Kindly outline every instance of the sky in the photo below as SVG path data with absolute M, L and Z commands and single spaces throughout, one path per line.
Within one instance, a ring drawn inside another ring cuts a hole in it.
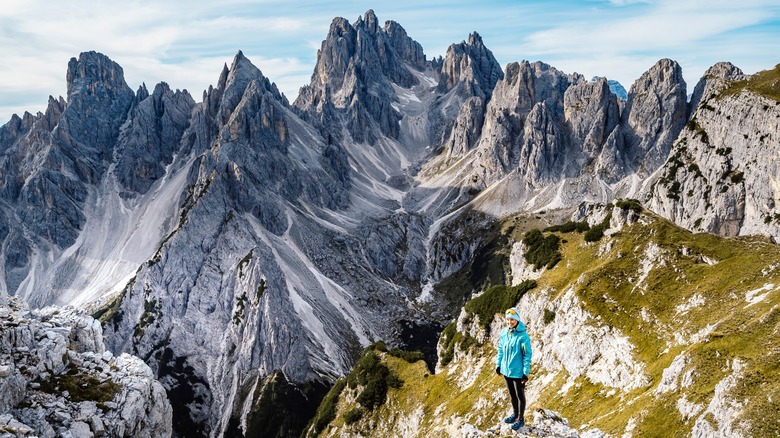
M 0 16 L 0 125 L 8 121 L 13 113 L 45 111 L 49 95 L 66 97 L 66 72 L 69 59 L 91 49 L 103 53 L 123 67 L 126 82 L 135 90 L 144 82 L 150 89 L 163 80 L 175 89 L 187 89 L 196 101 L 201 101 L 203 90 L 216 83 L 224 63 L 229 65 L 239 49 L 293 102 L 301 86 L 308 83 L 316 62 L 317 52 L 334 17 L 346 17 L 351 23 L 372 8 L 381 23 L 391 19 L 402 25 L 410 36 L 421 44 L 428 59 L 445 54 L 448 46 L 465 40 L 476 30 L 502 66 L 520 60 L 543 61 L 566 73 L 578 72 L 589 78 L 597 75 L 620 81 L 627 90 L 635 80 L 661 58 L 672 58 L 681 64 L 689 93 L 708 67 L 720 61 L 730 61 L 749 74 L 774 67 L 780 60 L 780 0 L 588 0 L 578 1 L 508 0 L 452 1 L 396 0 L 392 2 L 344 1 L 234 0 L 213 1 L 179 0 L 156 1 L 152 0 L 101 1 L 93 0 L 3 0 Z

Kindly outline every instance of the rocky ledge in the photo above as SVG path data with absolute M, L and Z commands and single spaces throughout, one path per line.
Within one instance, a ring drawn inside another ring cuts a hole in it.
M 151 369 L 139 358 L 126 354 L 116 357 L 104 348 L 101 325 L 82 311 L 69 307 L 63 308 L 49 307 L 38 310 L 30 310 L 25 303 L 15 298 L 9 298 L 8 306 L 0 306 L 0 438 L 35 436 L 42 437 L 171 437 L 171 407 L 161 384 L 154 379 Z

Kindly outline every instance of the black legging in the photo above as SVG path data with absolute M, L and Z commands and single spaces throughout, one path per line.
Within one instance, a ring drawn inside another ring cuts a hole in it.
M 523 420 L 524 418 L 524 413 L 526 406 L 526 400 L 524 391 L 525 387 L 520 378 L 512 378 L 504 376 L 510 396 L 514 414 L 518 419 Z M 517 408 L 519 403 L 519 409 Z

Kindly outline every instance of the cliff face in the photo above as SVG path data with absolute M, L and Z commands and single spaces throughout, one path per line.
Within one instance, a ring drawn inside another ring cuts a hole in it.
M 696 88 L 699 103 L 679 137 L 669 159 L 660 170 L 653 189 L 648 196 L 651 208 L 686 228 L 729 236 L 751 234 L 760 234 L 778 237 L 780 223 L 776 203 L 778 199 L 776 177 L 778 169 L 777 150 L 780 125 L 780 103 L 770 94 L 762 93 L 750 84 L 777 77 L 777 69 L 761 73 L 746 81 L 740 70 L 729 64 L 718 64 L 709 70 Z
M 31 311 L 18 298 L 12 298 L 7 306 L 0 307 L 0 413 L 0 429 L 9 436 L 30 436 L 49 437 L 70 435 L 76 437 L 99 436 L 131 436 L 146 437 L 171 436 L 171 407 L 162 385 L 154 379 L 151 369 L 138 358 L 124 353 L 116 357 L 104 347 L 100 323 L 76 309 L 51 307 Z

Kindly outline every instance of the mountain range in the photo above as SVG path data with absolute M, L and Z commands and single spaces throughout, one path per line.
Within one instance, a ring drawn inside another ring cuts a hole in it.
M 124 80 L 122 68 L 102 53 L 84 52 L 67 66 L 67 97 L 49 100 L 45 113 L 15 115 L 0 130 L 0 304 L 15 296 L 36 307 L 72 305 L 86 309 L 101 321 L 106 349 L 140 357 L 167 391 L 175 436 L 255 436 L 273 417 L 257 407 L 268 403 L 269 387 L 286 391 L 309 403 L 273 433 L 301 431 L 332 384 L 350 372 L 365 347 L 376 342 L 422 351 L 430 364 L 436 363 L 439 335 L 477 291 L 515 277 L 504 265 L 486 263 L 485 251 L 507 235 L 495 232 L 509 218 L 551 225 L 571 219 L 598 222 L 593 213 L 618 199 L 635 199 L 663 219 L 692 231 L 729 237 L 749 235 L 780 236 L 777 175 L 780 106 L 777 68 L 750 76 L 728 63 L 714 64 L 694 88 L 690 101 L 679 63 L 664 58 L 648 69 L 621 99 L 606 78 L 587 79 L 540 62 L 520 61 L 501 67 L 476 31 L 433 60 L 394 20 L 381 25 L 372 10 L 352 23 L 336 17 L 320 47 L 311 80 L 292 103 L 239 51 L 197 103 L 191 95 L 162 83 L 133 91 Z

